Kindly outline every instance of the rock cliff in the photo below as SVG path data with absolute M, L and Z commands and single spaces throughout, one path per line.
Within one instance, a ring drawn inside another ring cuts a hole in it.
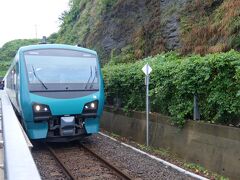
M 58 33 L 49 37 L 55 42 L 62 43 L 79 44 L 97 50 L 104 63 L 108 62 L 111 59 L 122 62 L 130 62 L 150 55 L 154 55 L 164 51 L 176 50 L 184 54 L 193 53 L 202 54 L 221 51 L 226 51 L 232 48 L 236 49 L 240 49 L 240 10 L 240 0 L 208 0 L 206 1 L 200 0 L 110 0 L 70 0 L 70 11 L 62 13 L 61 22 L 61 27 Z

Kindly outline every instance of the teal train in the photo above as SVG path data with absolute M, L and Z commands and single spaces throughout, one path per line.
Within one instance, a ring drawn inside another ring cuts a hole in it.
M 18 51 L 4 79 L 5 83 L 5 89 L 14 107 L 29 138 L 33 140 L 42 139 L 49 141 L 67 141 L 76 140 L 84 136 L 90 135 L 99 131 L 99 123 L 104 104 L 104 85 L 99 60 L 96 52 L 92 50 L 75 46 L 59 44 L 40 44 L 21 47 Z

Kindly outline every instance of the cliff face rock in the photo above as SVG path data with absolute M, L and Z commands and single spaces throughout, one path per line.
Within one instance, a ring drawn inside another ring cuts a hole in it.
M 60 30 L 54 37 L 56 42 L 61 43 L 80 44 L 97 50 L 104 62 L 114 58 L 119 61 L 127 62 L 165 51 L 176 50 L 182 53 L 198 53 L 202 54 L 211 52 L 224 51 L 233 48 L 238 49 L 240 46 L 239 38 L 240 26 L 239 16 L 240 0 L 210 0 L 206 1 L 198 0 L 108 0 L 70 0 L 71 7 L 69 12 L 65 12 L 61 18 L 62 22 Z
M 180 40 L 180 16 L 181 8 L 185 7 L 186 3 L 186 0 L 179 1 L 177 0 L 161 0 L 160 5 L 160 9 L 164 18 L 166 18 L 165 23 L 161 28 L 162 32 L 163 39 L 165 39 L 165 43 L 164 47 L 169 51 L 170 50 L 176 50 L 180 48 L 181 47 Z
M 149 20 L 147 13 L 148 9 L 145 5 L 145 0 L 132 0 L 130 1 L 121 1 L 116 3 L 112 10 L 108 12 L 102 16 L 101 22 L 96 30 L 86 38 L 86 43 L 89 47 L 93 45 L 102 48 L 104 52 L 104 56 L 108 56 L 113 50 L 115 54 L 121 53 L 121 49 L 132 43 L 135 36 L 137 36 L 136 33 L 143 27 L 145 22 Z

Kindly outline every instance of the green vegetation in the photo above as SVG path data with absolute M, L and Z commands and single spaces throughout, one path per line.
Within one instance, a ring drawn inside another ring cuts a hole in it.
M 18 49 L 22 46 L 24 46 L 32 44 L 36 44 L 40 41 L 37 39 L 24 39 L 20 40 L 15 40 L 5 43 L 2 48 L 0 48 L 0 77 L 4 76 L 7 70 L 10 65 L 12 60 L 16 54 Z
M 149 62 L 153 68 L 151 76 L 150 92 L 151 100 L 151 111 L 157 112 L 172 116 L 174 124 L 183 125 L 186 119 L 192 118 L 193 104 L 193 94 L 198 95 L 201 114 L 201 119 L 215 123 L 230 124 L 236 124 L 240 113 L 240 100 L 239 81 L 240 77 L 239 62 L 239 53 L 232 51 L 226 53 L 212 54 L 202 57 L 198 55 L 183 57 L 176 53 L 169 53 L 161 54 L 136 62 L 139 59 L 146 56 L 157 54 L 167 49 L 164 46 L 167 39 L 163 38 L 161 29 L 167 22 L 168 18 L 174 14 L 179 16 L 181 31 L 181 53 L 186 54 L 194 52 L 194 53 L 203 55 L 207 53 L 226 51 L 231 48 L 240 49 L 240 24 L 239 0 L 212 0 L 204 1 L 200 0 L 190 1 L 186 3 L 186 7 L 178 8 L 183 4 L 177 2 L 170 8 L 163 12 L 159 8 L 159 1 L 155 0 L 146 2 L 141 12 L 143 14 L 132 13 L 125 17 L 122 15 L 129 12 L 128 7 L 137 11 L 142 4 L 131 1 L 119 0 L 87 1 L 89 0 L 69 0 L 70 9 L 68 12 L 64 12 L 60 18 L 61 24 L 59 32 L 52 34 L 49 38 L 49 42 L 54 43 L 81 44 L 93 49 L 97 50 L 100 57 L 110 57 L 105 62 L 110 62 L 103 69 L 106 86 L 106 96 L 108 101 L 112 103 L 117 100 L 125 109 L 140 110 L 145 110 L 145 93 L 144 76 L 141 69 L 146 62 Z M 19 47 L 24 45 L 36 43 L 39 40 L 16 40 L 6 43 L 0 50 L 0 71 L 3 75 Z M 117 42 L 122 45 L 120 46 L 116 45 Z
M 70 0 L 69 4 L 70 8 L 69 12 L 64 12 L 59 19 L 61 21 L 60 30 L 57 35 L 56 42 L 58 43 L 77 44 L 81 44 L 85 46 L 88 42 L 85 42 L 87 36 L 94 33 L 101 22 L 100 21 L 103 14 L 104 13 L 115 4 L 116 0 L 108 0 L 94 1 L 94 2 L 86 0 Z
M 192 171 L 197 174 L 202 174 L 207 177 L 210 177 L 210 179 L 223 180 L 228 180 L 230 179 L 223 176 L 219 175 L 215 173 L 210 172 L 210 171 L 203 167 L 197 164 L 193 163 L 184 163 L 183 167 Z
M 74 44 L 79 44 L 96 50 L 104 64 L 110 61 L 131 62 L 135 61 L 151 55 L 155 55 L 168 50 L 176 46 L 168 46 L 169 41 L 174 45 L 169 36 L 177 35 L 181 45 L 176 47 L 179 52 L 184 55 L 193 53 L 204 55 L 210 53 L 221 52 L 225 52 L 231 49 L 240 50 L 240 13 L 239 8 L 240 4 L 240 0 L 210 0 L 204 1 L 200 0 L 188 1 L 184 4 L 183 1 L 177 1 L 166 3 L 161 3 L 157 0 L 145 1 L 140 1 L 136 2 L 132 0 L 94 0 L 90 1 L 86 0 L 70 0 L 70 11 L 64 12 L 60 18 L 61 23 L 60 27 L 60 31 L 51 38 L 51 42 Z M 168 21 L 176 17 L 176 23 Z M 171 32 L 175 27 L 176 33 Z
M 193 110 L 193 97 L 195 93 L 198 96 L 201 115 L 201 119 L 208 122 L 227 124 L 237 124 L 240 114 L 240 60 L 240 53 L 232 50 L 226 53 L 209 54 L 204 57 L 198 55 L 194 55 L 187 57 L 182 57 L 176 53 L 172 52 L 158 55 L 154 57 L 150 57 L 136 63 L 122 64 L 115 65 L 110 63 L 103 68 L 106 96 L 108 102 L 112 104 L 118 99 L 124 109 L 129 110 L 139 110 L 143 111 L 145 108 L 145 94 L 144 75 L 141 70 L 145 63 L 149 63 L 154 71 L 151 73 L 150 88 L 151 111 L 165 114 L 171 116 L 174 123 L 181 126 L 184 124 L 186 119 L 191 119 Z
M 122 53 L 117 55 L 116 53 L 115 55 L 115 49 L 113 49 L 110 56 L 110 60 L 109 63 L 112 64 L 127 63 L 131 62 L 135 62 L 136 60 L 133 50 L 133 47 L 130 45 L 127 46 L 121 49 L 121 51 Z
M 8 69 L 11 63 L 10 61 L 0 61 L 0 77 L 4 77 L 6 72 Z

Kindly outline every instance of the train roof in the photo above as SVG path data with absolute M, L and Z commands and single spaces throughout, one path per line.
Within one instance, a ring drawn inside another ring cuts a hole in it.
M 56 49 L 60 48 L 61 49 L 65 49 L 74 50 L 81 51 L 89 53 L 96 55 L 97 55 L 96 51 L 81 47 L 71 45 L 59 44 L 40 44 L 38 45 L 34 45 L 24 46 L 20 48 L 19 47 L 19 52 L 21 51 L 25 51 L 37 49 Z

